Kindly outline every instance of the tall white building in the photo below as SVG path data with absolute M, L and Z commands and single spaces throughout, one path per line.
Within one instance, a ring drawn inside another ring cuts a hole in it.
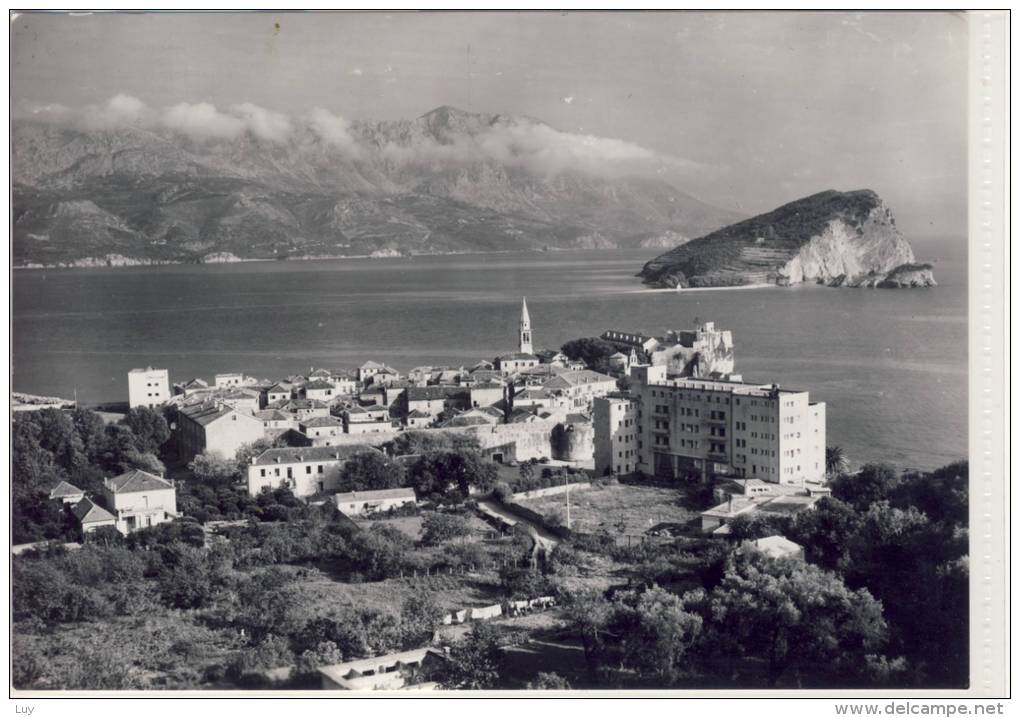
M 143 369 L 138 368 L 130 370 L 128 374 L 129 408 L 142 407 L 154 408 L 171 398 L 168 369 L 154 369 L 150 366 Z
M 635 472 L 638 467 L 638 440 L 640 429 L 638 423 L 638 411 L 639 403 L 635 398 L 622 395 L 612 395 L 593 399 L 593 419 L 595 436 L 594 455 L 595 476 L 600 477 L 612 474 L 627 475 Z
M 631 367 L 631 396 L 636 405 L 637 433 L 637 471 L 671 479 L 720 476 L 754 478 L 774 483 L 800 485 L 807 481 L 822 481 L 825 474 L 826 408 L 824 403 L 811 403 L 808 392 L 782 389 L 777 385 L 761 385 L 732 381 L 667 377 L 667 366 L 643 366 Z M 596 417 L 596 456 L 606 453 L 606 445 L 619 443 L 620 428 L 606 430 Z
M 520 321 L 519 326 L 519 352 L 525 354 L 533 354 L 533 346 L 531 322 L 526 302 L 526 298 L 522 298 L 522 304 Z

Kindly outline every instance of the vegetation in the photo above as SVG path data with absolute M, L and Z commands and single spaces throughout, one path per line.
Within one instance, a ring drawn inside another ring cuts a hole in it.
M 474 447 L 410 431 L 399 449 L 415 456 L 406 469 L 376 451 L 357 456 L 343 478 L 360 490 L 406 484 L 444 509 L 413 518 L 352 522 L 330 505 L 310 506 L 282 488 L 252 497 L 235 484 L 245 458 L 265 448 L 247 446 L 233 462 L 200 455 L 189 466 L 193 478 L 178 483 L 179 520 L 122 536 L 115 531 L 98 532 L 72 552 L 56 542 L 12 559 L 13 681 L 18 688 L 122 689 L 266 686 L 268 669 L 284 668 L 281 687 L 314 687 L 317 666 L 429 644 L 454 593 L 459 601 L 508 601 L 556 595 L 564 634 L 582 645 L 585 665 L 553 673 L 538 663 L 514 685 L 540 688 L 601 687 L 899 686 L 960 687 L 968 680 L 968 641 L 967 493 L 969 469 L 964 461 L 932 472 L 899 473 L 887 465 L 869 464 L 853 475 L 833 461 L 832 495 L 791 518 L 756 514 L 732 521 L 732 541 L 702 537 L 686 527 L 701 501 L 696 491 L 644 485 L 607 485 L 570 495 L 574 533 L 533 562 L 533 539 L 520 531 L 490 545 L 462 507 L 472 489 L 510 491 Z M 77 534 L 73 518 L 47 492 L 60 479 L 91 492 L 122 466 L 153 465 L 166 442 L 157 412 L 141 411 L 109 426 L 94 412 L 43 410 L 19 415 L 13 427 L 12 517 L 15 540 L 68 539 Z M 507 651 L 534 627 L 498 622 L 475 624 L 431 670 L 444 688 L 507 688 Z M 803 546 L 806 560 L 773 559 L 742 545 L 743 540 L 780 533 Z M 552 470 L 530 465 L 512 478 L 524 484 L 564 480 Z M 563 507 L 565 496 L 527 503 L 540 515 Z M 208 525 L 209 520 L 238 520 L 236 524 Z M 309 593 L 310 576 L 322 591 Z
M 562 345 L 561 351 L 571 359 L 583 361 L 590 369 L 603 373 L 610 373 L 611 369 L 608 358 L 619 351 L 614 345 L 598 337 L 589 337 L 571 340 Z

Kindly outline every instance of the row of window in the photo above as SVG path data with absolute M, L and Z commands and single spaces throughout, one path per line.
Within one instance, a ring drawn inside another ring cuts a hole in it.
M 286 467 L 286 478 L 293 478 L 293 467 Z M 315 467 L 317 475 L 324 473 L 324 465 L 320 464 Z M 277 477 L 281 477 L 281 469 L 277 467 L 273 469 L 273 476 Z M 310 465 L 305 465 L 305 471 L 306 475 L 312 474 L 313 467 Z M 260 477 L 267 478 L 267 469 L 260 469 Z

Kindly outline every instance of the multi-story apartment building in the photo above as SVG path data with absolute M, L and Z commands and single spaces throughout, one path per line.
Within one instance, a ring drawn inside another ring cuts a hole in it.
M 632 397 L 623 395 L 612 395 L 593 399 L 593 407 L 595 439 L 594 454 L 595 476 L 604 476 L 612 474 L 625 475 L 633 473 L 638 467 L 638 436 L 640 430 L 637 421 L 639 402 Z
M 142 407 L 155 408 L 171 398 L 168 369 L 155 369 L 150 366 L 143 369 L 138 368 L 130 370 L 128 374 L 129 408 Z
M 807 481 L 822 481 L 825 472 L 826 415 L 824 403 L 811 403 L 808 392 L 782 389 L 777 385 L 762 385 L 731 381 L 667 377 L 667 366 L 643 366 L 631 367 L 631 394 L 637 405 L 637 468 L 644 473 L 673 478 L 719 476 L 755 478 L 774 483 L 800 485 Z M 600 432 L 596 422 L 596 446 L 613 440 L 612 433 Z

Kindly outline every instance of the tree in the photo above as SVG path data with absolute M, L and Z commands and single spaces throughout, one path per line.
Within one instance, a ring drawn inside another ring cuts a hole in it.
M 730 537 L 735 541 L 752 540 L 775 535 L 785 535 L 789 532 L 790 518 L 786 516 L 761 512 L 753 512 L 749 514 L 739 515 L 729 522 L 731 530 Z
M 130 410 L 123 421 L 132 431 L 136 439 L 136 447 L 140 453 L 156 453 L 170 439 L 170 431 L 166 420 L 160 411 L 147 407 L 137 407 Z
M 204 451 L 194 457 L 192 461 L 188 464 L 188 468 L 197 480 L 210 485 L 221 485 L 230 484 L 238 480 L 240 476 L 237 463 L 225 458 L 214 452 Z
M 397 488 L 404 485 L 405 475 L 403 465 L 393 461 L 381 452 L 374 450 L 355 453 L 343 466 L 340 476 L 341 486 L 344 491 L 364 491 Z
M 795 517 L 790 529 L 789 537 L 805 548 L 805 556 L 810 562 L 815 563 L 827 569 L 843 573 L 848 566 L 852 541 L 861 527 L 861 520 L 858 514 L 849 504 L 832 497 L 824 497 L 813 506 L 813 510 L 802 512 Z
M 254 646 L 244 649 L 238 653 L 228 667 L 227 674 L 237 683 L 244 686 L 254 686 L 263 683 L 259 674 L 269 669 L 290 665 L 294 663 L 294 657 L 288 643 L 284 638 L 273 635 L 269 635 Z
M 473 623 L 470 633 L 451 647 L 448 659 L 437 666 L 434 677 L 444 689 L 469 690 L 481 690 L 498 688 L 505 662 L 504 654 L 501 649 L 497 631 L 490 623 Z
M 584 588 L 574 594 L 565 609 L 565 616 L 568 624 L 581 640 L 589 673 L 594 677 L 602 666 L 605 650 L 605 642 L 609 621 L 613 613 L 613 606 L 599 590 Z
M 82 443 L 82 450 L 88 461 L 93 463 L 97 462 L 105 441 L 105 423 L 100 414 L 91 410 L 79 407 L 72 410 L 70 416 L 76 432 Z
M 532 681 L 528 682 L 527 689 L 532 690 L 570 690 L 570 684 L 565 678 L 554 672 L 539 672 Z
M 830 482 L 833 496 L 848 503 L 859 511 L 866 511 L 872 503 L 886 499 L 898 482 L 896 471 L 890 464 L 867 464 L 856 474 L 839 476 Z
M 400 433 L 390 444 L 391 455 L 398 456 L 418 455 L 441 450 L 477 450 L 481 447 L 476 436 L 468 434 L 442 433 L 418 430 L 413 430 Z
M 570 340 L 563 345 L 560 350 L 571 359 L 583 361 L 587 366 L 596 371 L 607 373 L 611 368 L 609 364 L 609 358 L 619 350 L 612 344 L 600 338 L 593 337 Z
M 433 596 L 429 593 L 414 593 L 406 599 L 401 607 L 400 620 L 400 631 L 402 648 L 406 650 L 419 647 L 433 640 L 433 636 L 440 623 L 441 611 Z
M 118 423 L 107 425 L 105 431 L 106 436 L 103 447 L 99 453 L 99 464 L 105 471 L 120 473 L 127 471 L 135 467 L 133 461 L 137 459 L 139 455 L 137 438 L 130 427 L 125 424 Z
M 409 473 L 409 482 L 415 489 L 419 497 L 440 501 L 460 502 L 468 496 L 471 487 L 476 487 L 484 491 L 490 489 L 495 482 L 497 471 L 494 465 L 482 458 L 478 452 L 471 450 L 440 450 L 426 453 L 415 462 Z
M 773 559 L 756 550 L 735 555 L 724 579 L 710 594 L 708 604 L 713 641 L 722 652 L 731 651 L 766 662 L 768 684 L 774 687 L 787 671 L 805 669 L 817 672 L 818 666 L 830 666 L 837 670 L 849 670 L 882 647 L 886 640 L 887 628 L 880 603 L 866 590 L 851 591 L 837 575 L 795 559 Z
M 470 535 L 472 531 L 470 523 L 467 519 L 459 515 L 436 512 L 430 512 L 425 517 L 422 523 L 421 534 L 421 542 L 426 545 L 437 545 L 444 542 Z
M 849 462 L 842 447 L 834 445 L 826 447 L 825 459 L 826 463 L 826 476 L 831 479 L 846 474 L 849 469 Z
M 658 586 L 653 586 L 641 594 L 632 610 L 630 624 L 624 634 L 624 664 L 637 670 L 640 675 L 656 677 L 659 687 L 671 685 L 686 672 L 689 659 L 689 653 L 701 635 L 702 627 L 702 617 L 696 613 L 686 610 L 685 601 L 676 595 Z M 700 592 L 690 596 L 688 600 L 695 602 L 703 597 Z

